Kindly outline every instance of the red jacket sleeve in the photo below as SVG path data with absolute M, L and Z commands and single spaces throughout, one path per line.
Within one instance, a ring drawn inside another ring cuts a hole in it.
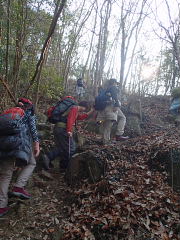
M 86 114 L 78 114 L 78 108 L 76 107 L 72 107 L 68 115 L 67 120 L 67 126 L 66 128 L 67 132 L 72 132 L 73 125 L 75 124 L 76 120 L 83 120 L 87 118 L 89 116 Z
M 77 119 L 78 120 L 83 120 L 87 118 L 89 116 L 86 114 L 78 114 Z
M 73 125 L 74 125 L 77 118 L 78 112 L 78 108 L 76 107 L 72 107 L 68 115 L 67 120 L 67 127 L 66 128 L 67 132 L 72 132 Z

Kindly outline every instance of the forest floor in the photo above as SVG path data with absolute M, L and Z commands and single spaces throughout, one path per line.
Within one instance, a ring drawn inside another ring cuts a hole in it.
M 86 179 L 77 182 L 71 186 L 65 182 L 63 173 L 59 173 L 58 168 L 53 168 L 49 174 L 38 167 L 26 189 L 34 196 L 31 200 L 26 201 L 10 198 L 9 202 L 11 209 L 7 215 L 0 219 L 0 240 L 69 240 L 73 239 L 86 240 L 117 240 L 121 239 L 126 240 L 159 240 L 180 239 L 180 200 L 177 176 L 173 177 L 172 172 L 179 168 L 180 162 L 179 149 L 180 151 L 180 132 L 168 115 L 168 102 L 163 99 L 149 98 L 144 101 L 142 106 L 145 119 L 142 126 L 143 130 L 142 136 L 132 138 L 124 142 L 114 142 L 108 146 L 103 146 L 98 144 L 99 135 L 85 131 L 83 133 L 85 137 L 87 148 L 92 150 L 99 159 L 107 163 L 107 169 L 105 174 L 99 182 L 95 183 L 91 183 Z M 51 145 L 52 139 L 50 136 L 49 139 L 44 139 L 43 146 Z

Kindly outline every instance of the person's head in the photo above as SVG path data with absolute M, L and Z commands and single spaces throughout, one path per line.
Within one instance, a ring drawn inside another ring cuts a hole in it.
M 109 86 L 112 86 L 117 85 L 117 79 L 113 78 L 112 78 L 110 79 L 109 80 Z
M 32 113 L 34 113 L 33 106 L 33 104 L 29 99 L 25 98 L 19 98 L 18 101 L 18 107 L 20 107 L 24 109 L 24 110 L 28 110 L 28 109 L 32 111 Z
M 103 89 L 102 85 L 101 87 L 100 85 L 98 88 L 98 93 L 100 93 Z
M 89 102 L 85 101 L 82 101 L 78 103 L 78 110 L 81 112 L 85 112 L 89 110 L 90 109 L 90 105 Z

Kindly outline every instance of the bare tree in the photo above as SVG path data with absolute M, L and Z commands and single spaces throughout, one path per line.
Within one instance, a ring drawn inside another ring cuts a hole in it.
M 40 58 L 36 66 L 36 69 L 33 77 L 32 78 L 28 87 L 26 90 L 26 94 L 27 94 L 30 88 L 34 83 L 35 82 L 38 75 L 40 76 L 41 70 L 42 70 L 42 66 L 44 62 L 45 57 L 45 53 L 47 50 L 48 45 L 49 41 L 53 34 L 59 17 L 65 5 L 66 1 L 67 0 L 62 0 L 60 3 L 60 0 L 58 0 L 56 4 L 56 6 L 54 14 L 49 30 L 48 35 L 44 43 L 41 53 Z
M 95 61 L 95 66 L 94 79 L 94 95 L 96 95 L 98 86 L 101 85 L 102 81 L 103 74 L 104 70 L 105 60 L 107 47 L 108 35 L 108 27 L 109 19 L 111 15 L 112 5 L 113 2 L 105 0 L 104 1 L 100 10 L 100 24 L 98 41 L 97 48 L 96 56 Z
M 173 88 L 176 84 L 177 75 L 180 74 L 180 5 L 178 1 L 174 1 L 174 7 L 176 3 L 177 16 L 175 17 L 173 12 L 172 11 L 168 1 L 164 0 L 165 5 L 167 12 L 167 19 L 166 24 L 161 21 L 158 17 L 158 14 L 154 12 L 155 20 L 160 28 L 161 30 L 161 35 L 156 31 L 154 29 L 155 34 L 162 40 L 166 42 L 170 47 L 172 50 L 172 65 L 171 63 L 172 69 L 172 73 L 171 82 L 169 78 L 166 84 L 166 88 L 165 93 L 167 92 L 169 88 Z M 164 33 L 164 36 L 162 36 L 162 33 Z M 178 70 L 176 66 L 176 64 L 178 66 Z
M 138 39 L 138 35 L 141 28 L 144 20 L 148 13 L 144 12 L 144 11 L 147 1 L 148 0 L 142 0 L 141 2 L 137 1 L 133 2 L 133 5 L 130 1 L 127 9 L 126 9 L 124 0 L 122 0 L 121 13 L 121 33 L 122 37 L 121 42 L 121 46 L 120 50 L 121 52 L 121 56 L 120 63 L 121 61 L 120 72 L 120 84 L 121 88 L 125 86 L 127 78 L 125 80 L 125 68 L 127 57 L 128 52 L 129 50 L 130 44 L 134 41 L 134 47 L 132 52 L 131 59 L 133 60 L 134 53 Z M 133 35 L 135 32 L 135 40 L 134 40 Z M 128 71 L 126 77 L 128 76 L 130 68 Z M 131 60 L 129 67 L 130 65 L 131 67 L 132 61 Z M 139 2 L 140 4 L 140 11 L 139 8 Z
M 70 71 L 70 67 L 72 63 L 73 65 L 73 61 L 71 60 L 74 48 L 75 48 L 76 44 L 80 38 L 80 33 L 84 25 L 90 16 L 94 7 L 95 1 L 91 4 L 85 14 L 84 13 L 82 17 L 83 8 L 85 3 L 85 0 L 84 0 L 82 5 L 79 17 L 75 24 L 74 29 L 74 33 L 72 38 L 70 42 L 69 40 L 69 45 L 67 50 L 66 53 L 65 62 L 64 66 L 65 66 L 63 74 L 64 84 L 65 90 L 69 89 L 68 88 L 68 76 Z
M 16 19 L 18 26 L 16 30 L 16 34 L 15 49 L 15 53 L 13 67 L 11 75 L 11 79 L 14 95 L 16 95 L 18 83 L 18 78 L 20 69 L 20 65 L 23 57 L 23 53 L 22 53 L 25 41 L 26 31 L 27 10 L 27 2 L 25 1 L 19 0 L 17 1 L 18 9 L 19 10 L 16 15 Z

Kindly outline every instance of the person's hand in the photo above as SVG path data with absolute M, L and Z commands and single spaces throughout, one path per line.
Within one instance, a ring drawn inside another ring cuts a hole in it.
M 34 147 L 33 148 L 34 152 L 34 156 L 37 157 L 39 156 L 40 151 L 39 142 L 34 142 Z
M 68 136 L 71 137 L 72 137 L 72 132 L 67 132 Z
M 93 106 L 87 114 L 88 116 L 94 112 L 95 110 Z

